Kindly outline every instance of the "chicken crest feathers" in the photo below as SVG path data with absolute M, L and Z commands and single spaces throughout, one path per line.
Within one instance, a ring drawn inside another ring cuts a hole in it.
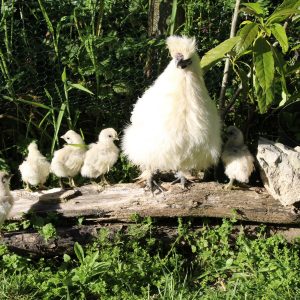
M 166 43 L 172 58 L 176 58 L 175 57 L 176 54 L 181 53 L 184 57 L 184 59 L 187 59 L 191 57 L 196 51 L 196 41 L 194 37 L 190 38 L 189 38 L 185 36 L 177 36 L 173 35 L 173 36 L 168 37 Z

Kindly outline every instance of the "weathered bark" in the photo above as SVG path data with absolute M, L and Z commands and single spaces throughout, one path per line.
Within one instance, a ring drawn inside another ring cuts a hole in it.
M 278 201 L 273 198 L 263 189 L 258 188 L 229 190 L 225 190 L 223 185 L 213 182 L 208 182 L 204 183 L 194 183 L 187 190 L 182 190 L 180 186 L 167 183 L 161 185 L 167 190 L 163 193 L 156 193 L 153 197 L 150 192 L 145 190 L 136 184 L 117 184 L 113 186 L 107 187 L 99 193 L 96 188 L 91 185 L 80 187 L 72 199 L 64 202 L 58 199 L 57 190 L 53 192 L 51 190 L 46 194 L 29 193 L 24 191 L 12 191 L 15 198 L 15 204 L 10 214 L 9 218 L 14 219 L 21 219 L 24 213 L 33 212 L 39 213 L 56 212 L 63 217 L 73 217 L 84 216 L 94 218 L 103 222 L 122 221 L 129 222 L 133 214 L 162 218 L 179 217 L 211 217 L 218 218 L 231 217 L 235 216 L 238 220 L 245 220 L 257 222 L 283 224 L 300 224 L 300 216 L 292 212 L 291 208 L 282 206 Z M 51 200 L 51 195 L 55 196 Z

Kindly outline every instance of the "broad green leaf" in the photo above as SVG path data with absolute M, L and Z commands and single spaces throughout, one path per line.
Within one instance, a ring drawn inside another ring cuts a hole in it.
M 62 74 L 61 77 L 63 83 L 65 83 L 67 80 L 66 69 L 65 66 Z
M 240 38 L 239 42 L 237 43 L 235 48 L 238 55 L 239 54 L 240 54 L 249 48 L 253 43 L 253 42 L 257 36 L 259 28 L 258 24 L 254 23 L 248 23 L 250 24 L 246 24 L 243 28 L 239 30 L 238 35 Z
M 267 25 L 268 25 L 281 22 L 286 19 L 290 16 L 296 14 L 296 15 L 300 13 L 300 10 L 298 9 L 294 9 L 286 8 L 288 9 L 284 9 L 276 11 L 267 19 L 266 24 Z
M 282 89 L 281 97 L 282 95 L 282 100 L 280 102 L 278 106 L 280 107 L 286 104 L 286 103 L 288 99 L 287 93 L 283 90 Z
M 274 75 L 274 60 L 273 56 L 272 51 L 269 44 L 267 42 L 263 37 L 259 37 L 256 41 L 254 45 L 254 62 L 256 75 L 260 85 L 264 91 L 268 90 L 268 89 L 271 85 L 273 81 Z
M 76 84 L 73 83 L 69 84 L 70 86 L 76 89 L 83 91 L 92 95 L 94 95 L 94 93 L 80 84 L 76 83 L 74 83 Z
M 271 31 L 272 33 L 279 43 L 282 49 L 283 53 L 285 53 L 288 51 L 289 43 L 288 45 L 288 40 L 285 29 L 283 26 L 277 23 L 276 23 L 271 27 Z
M 282 94 L 283 92 L 286 96 L 287 99 L 288 92 L 286 83 L 286 79 L 285 79 L 287 74 L 286 67 L 286 62 L 283 57 L 282 53 L 277 50 L 276 48 L 272 47 L 272 51 L 274 60 L 275 68 L 279 74 L 282 88 Z
M 240 38 L 241 37 L 236 36 L 236 37 L 231 38 L 224 41 L 214 48 L 208 51 L 202 58 L 200 64 L 204 72 L 208 70 L 220 60 L 229 52 L 230 52 L 235 45 L 236 45 Z
M 259 111 L 261 114 L 266 113 L 269 107 L 273 100 L 273 94 L 271 88 L 264 92 L 259 83 L 257 76 L 254 76 L 254 86 L 256 94 L 256 96 L 258 104 Z
M 242 3 L 242 5 L 248 8 L 253 15 L 262 16 L 264 15 L 264 12 L 262 8 L 259 3 Z
M 68 262 L 71 261 L 71 257 L 67 254 L 65 253 L 63 256 L 63 258 L 64 262 Z
M 261 114 L 266 113 L 271 104 L 272 104 L 273 100 L 273 92 L 271 88 L 270 87 L 267 91 L 257 94 L 258 105 L 259 111 Z
M 78 259 L 81 264 L 84 262 L 84 252 L 82 246 L 77 242 L 75 242 L 74 246 L 74 250 L 76 255 Z

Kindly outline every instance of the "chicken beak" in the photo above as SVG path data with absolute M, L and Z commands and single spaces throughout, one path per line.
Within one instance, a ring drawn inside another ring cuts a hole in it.
M 113 139 L 115 140 L 119 140 L 119 138 L 117 136 Z
M 175 56 L 175 63 L 177 68 L 185 69 L 188 66 L 192 63 L 192 60 L 190 58 L 186 59 L 184 59 L 184 57 L 181 53 L 177 53 Z

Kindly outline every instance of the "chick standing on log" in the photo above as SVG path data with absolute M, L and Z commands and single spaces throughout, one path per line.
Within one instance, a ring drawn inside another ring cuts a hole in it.
M 26 190 L 30 191 L 30 186 L 28 185 L 43 187 L 49 175 L 50 171 L 50 164 L 47 160 L 45 156 L 42 155 L 38 149 L 36 142 L 33 141 L 29 144 L 28 149 L 28 154 L 24 161 L 19 167 L 20 172 L 22 180 L 26 185 Z
M 195 38 L 191 38 L 175 36 L 171 36 L 166 40 L 172 59 L 164 71 L 136 103 L 131 118 L 131 124 L 126 128 L 122 142 L 122 148 L 126 156 L 143 171 L 141 177 L 146 180 L 149 187 L 153 192 L 153 175 L 158 171 L 167 171 L 172 170 L 177 171 L 176 176 L 184 187 L 186 182 L 185 174 L 191 169 L 204 170 L 217 162 L 220 155 L 221 142 L 220 119 L 215 105 L 209 95 L 203 79 L 199 56 L 196 51 L 196 43 Z
M 86 146 L 83 140 L 79 134 L 72 130 L 68 130 L 64 135 L 60 137 L 68 143 L 64 147 L 54 152 L 53 158 L 51 162 L 51 172 L 55 174 L 59 179 L 61 188 L 63 185 L 61 178 L 65 177 L 69 177 L 69 184 L 71 187 L 75 187 L 74 178 L 80 171 L 84 161 L 84 157 L 86 152 Z
M 116 131 L 112 128 L 106 128 L 100 132 L 97 143 L 89 145 L 89 149 L 86 153 L 83 165 L 81 171 L 81 175 L 84 177 L 93 178 L 97 178 L 102 175 L 101 182 L 106 182 L 104 176 L 116 162 L 118 158 L 119 152 L 118 147 L 114 144 L 114 140 L 118 140 L 118 136 Z
M 242 133 L 237 127 L 233 126 L 229 126 L 226 131 L 228 139 L 224 147 L 221 158 L 223 162 L 225 169 L 225 173 L 230 180 L 225 189 L 231 189 L 235 180 L 236 180 L 242 183 L 248 183 L 250 175 L 254 170 L 254 159 L 247 147 L 244 143 L 244 138 Z
M 4 172 L 0 171 L 0 226 L 3 224 L 12 208 L 14 202 L 13 197 L 10 192 L 10 190 L 9 185 L 11 176 Z

